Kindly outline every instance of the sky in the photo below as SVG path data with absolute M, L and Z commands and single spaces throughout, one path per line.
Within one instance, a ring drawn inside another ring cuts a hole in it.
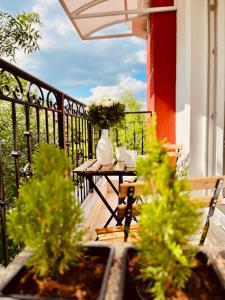
M 41 17 L 43 25 L 41 32 L 40 50 L 30 55 L 26 55 L 21 52 L 16 55 L 16 65 L 42 80 L 83 102 L 88 103 L 89 101 L 103 97 L 118 97 L 126 91 L 131 91 L 137 99 L 141 99 L 145 104 L 146 100 L 146 41 L 137 37 L 98 40 L 94 41 L 85 41 L 81 40 L 70 21 L 66 15 L 58 0 L 0 0 L 0 10 L 12 14 L 16 14 L 25 11 L 34 11 L 39 13 Z

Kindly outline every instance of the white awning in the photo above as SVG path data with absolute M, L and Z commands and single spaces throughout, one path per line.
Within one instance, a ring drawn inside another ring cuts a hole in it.
M 145 37 L 148 30 L 148 14 L 150 13 L 176 10 L 175 6 L 159 7 L 149 8 L 149 0 L 59 0 L 68 16 L 76 29 L 81 38 L 86 40 L 104 38 L 134 36 Z M 118 24 L 122 24 L 123 23 L 129 23 L 130 32 L 125 33 L 96 35 L 96 33 L 108 27 Z

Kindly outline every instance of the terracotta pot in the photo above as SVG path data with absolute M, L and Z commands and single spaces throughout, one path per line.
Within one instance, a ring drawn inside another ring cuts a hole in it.
M 68 297 L 55 297 L 31 295 L 20 295 L 22 294 L 17 295 L 13 292 L 13 288 L 18 281 L 23 277 L 25 271 L 27 274 L 27 269 L 23 263 L 17 264 L 16 268 L 12 272 L 12 268 L 10 266 L 6 268 L 5 272 L 9 271 L 11 272 L 10 276 L 7 281 L 3 284 L 0 283 L 0 297 L 6 297 L 6 296 L 18 299 L 52 299 L 56 300 L 63 299 L 68 299 Z M 93 256 L 99 256 L 105 263 L 105 271 L 103 275 L 99 292 L 98 300 L 104 300 L 107 286 L 107 282 L 110 274 L 110 271 L 114 256 L 115 252 L 114 247 L 98 245 L 93 246 L 87 246 L 87 251 L 85 251 L 88 255 Z M 74 274 L 79 275 L 80 274 Z

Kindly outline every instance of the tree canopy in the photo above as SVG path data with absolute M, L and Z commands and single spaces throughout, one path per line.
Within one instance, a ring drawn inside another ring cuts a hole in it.
M 33 52 L 39 49 L 39 45 L 38 43 L 41 37 L 40 34 L 40 28 L 42 25 L 40 18 L 38 14 L 34 12 L 24 12 L 20 14 L 13 15 L 0 11 L 0 56 L 6 57 L 12 60 L 15 60 L 15 55 L 18 50 L 22 50 L 28 54 Z

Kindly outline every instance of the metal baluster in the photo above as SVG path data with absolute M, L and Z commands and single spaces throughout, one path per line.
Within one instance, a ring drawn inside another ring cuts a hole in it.
M 56 143 L 56 127 L 55 126 L 56 122 L 55 117 L 55 113 L 53 110 L 52 115 L 53 129 L 53 141 L 55 145 Z
M 125 122 L 124 121 L 125 125 L 125 131 L 124 129 L 125 133 L 125 146 L 127 143 L 127 132 L 126 131 L 127 127 L 127 123 Z
M 80 164 L 80 157 L 82 153 L 81 150 L 82 149 L 81 146 L 81 131 L 80 116 L 78 119 L 78 160 Z
M 78 125 L 78 120 L 76 116 L 75 118 L 75 143 L 76 147 L 75 145 L 76 153 L 76 166 L 80 165 L 79 164 L 79 160 L 78 149 L 79 140 Z
M 45 121 L 46 135 L 46 142 L 49 143 L 49 130 L 48 115 L 48 111 L 49 110 L 45 109 Z
M 8 243 L 6 234 L 6 230 L 5 213 L 5 202 L 4 195 L 3 178 L 2 159 L 1 142 L 0 140 L 0 214 L 1 222 L 2 240 L 2 247 L 3 252 L 4 266 L 6 267 L 9 261 L 8 252 Z
M 26 104 L 25 109 L 26 125 L 26 131 L 24 133 L 25 138 L 26 136 L 27 142 L 27 157 L 28 163 L 32 163 L 31 146 L 31 140 L 30 123 L 30 119 L 29 108 Z
M 18 143 L 17 129 L 16 124 L 16 105 L 14 101 L 12 103 L 12 118 L 13 140 L 14 148 L 11 154 L 15 161 L 15 165 L 16 183 L 16 196 L 18 196 L 18 192 L 20 179 L 19 170 L 19 160 Z
M 88 124 L 88 157 L 89 159 L 93 158 L 93 141 L 94 139 L 93 138 L 94 136 L 92 125 L 88 120 L 87 126 Z
M 71 153 L 72 151 L 71 156 L 72 162 L 74 165 L 74 160 L 75 162 L 74 157 L 74 117 L 72 114 L 71 119 Z
M 88 151 L 87 144 L 87 122 L 85 118 L 84 121 L 84 145 L 85 151 L 84 155 L 85 161 L 88 157 L 87 152 Z M 84 193 L 85 194 L 84 196 L 86 199 L 86 196 L 88 192 L 88 186 L 87 181 L 85 178 Z
M 141 138 L 142 136 L 142 141 L 141 146 L 142 144 L 141 152 L 143 156 L 144 152 L 144 125 L 142 120 L 142 133 Z
M 84 158 L 87 159 L 88 158 L 88 154 L 87 141 L 87 122 L 85 118 L 84 120 L 84 150 L 85 148 Z
M 69 116 L 67 112 L 66 115 L 66 120 L 65 118 L 66 126 L 66 146 L 68 158 L 70 156 L 70 152 L 69 145 L 70 147 L 69 134 Z
M 134 134 L 133 136 L 134 140 L 134 150 L 136 150 L 136 135 L 135 126 L 135 122 L 133 122 Z
M 116 128 L 116 142 L 117 148 L 119 145 L 119 141 L 118 128 Z
M 37 133 L 37 141 L 39 145 L 41 143 L 40 132 L 40 112 L 39 108 L 36 108 L 36 119 Z
M 81 204 L 83 201 L 83 177 L 80 177 L 80 194 Z
M 80 187 L 79 189 L 80 176 L 76 175 L 77 181 L 77 197 L 80 198 L 79 195 L 80 197 Z
M 84 121 L 83 117 L 80 118 L 81 122 L 81 138 L 82 152 L 83 156 L 82 157 L 82 163 L 84 162 L 85 158 L 85 147 L 84 132 Z
M 63 94 L 59 94 L 57 97 L 57 101 L 58 107 L 60 111 L 58 113 L 58 131 L 59 147 L 65 150 L 66 149 L 66 145 L 65 128 L 65 119 L 64 102 L 64 96 Z

